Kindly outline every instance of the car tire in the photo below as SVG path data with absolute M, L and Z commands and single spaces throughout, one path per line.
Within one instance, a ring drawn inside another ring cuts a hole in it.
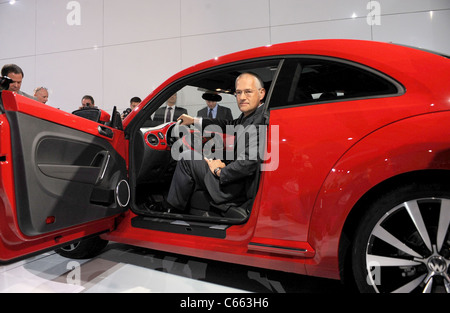
M 55 250 L 58 254 L 64 257 L 74 259 L 86 259 L 94 257 L 101 253 L 108 243 L 108 241 L 104 240 L 97 236 L 95 237 L 84 239 L 78 242 L 65 246 L 59 249 Z
M 387 192 L 369 205 L 367 210 L 358 227 L 353 241 L 352 254 L 353 273 L 358 289 L 362 292 L 374 292 L 385 293 L 398 292 L 402 293 L 415 292 L 450 293 L 450 188 L 448 183 L 410 183 L 399 188 Z

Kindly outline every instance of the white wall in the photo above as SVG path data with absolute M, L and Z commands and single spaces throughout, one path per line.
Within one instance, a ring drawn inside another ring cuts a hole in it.
M 348 0 L 344 1 L 328 0 L 61 0 L 17 0 L 13 5 L 7 0 L 0 0 L 0 66 L 9 63 L 17 63 L 26 72 L 22 90 L 30 94 L 35 87 L 43 85 L 50 89 L 50 105 L 69 111 L 77 109 L 84 94 L 93 94 L 98 106 L 110 112 L 114 105 L 124 111 L 133 95 L 144 98 L 158 85 L 170 76 L 180 70 L 213 57 L 248 48 L 289 41 L 323 38 L 348 38 L 395 42 L 418 46 L 450 54 L 450 0 Z

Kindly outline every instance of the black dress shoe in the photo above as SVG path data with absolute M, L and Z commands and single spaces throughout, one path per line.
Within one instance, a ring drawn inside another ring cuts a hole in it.
M 172 206 L 166 201 L 164 200 L 162 203 L 162 207 L 164 208 L 165 212 L 175 214 L 183 214 L 185 213 L 184 210 L 181 210 L 176 208 Z
M 183 214 L 184 212 L 173 207 L 168 203 L 165 201 L 161 202 L 156 202 L 151 204 L 147 204 L 146 206 L 149 211 L 161 213 L 162 213 Z
M 157 212 L 166 212 L 165 208 L 161 205 L 163 204 L 159 202 L 154 202 L 156 203 L 146 204 L 145 206 L 148 211 Z

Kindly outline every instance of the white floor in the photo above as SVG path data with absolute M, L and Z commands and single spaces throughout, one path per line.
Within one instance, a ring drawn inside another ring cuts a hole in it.
M 254 292 L 273 292 L 277 293 L 294 292 L 342 292 L 342 287 L 337 281 L 312 278 L 304 276 L 252 268 L 248 267 L 170 254 L 113 243 L 99 256 L 89 260 L 73 260 L 64 258 L 53 252 L 43 254 L 20 262 L 5 266 L 0 266 L 0 293 L 7 293 L 231 293 Z

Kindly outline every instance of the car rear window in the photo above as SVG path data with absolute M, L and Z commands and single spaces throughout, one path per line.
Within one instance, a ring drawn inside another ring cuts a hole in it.
M 276 107 L 298 105 L 303 105 L 348 99 L 380 96 L 385 95 L 397 94 L 401 91 L 401 86 L 393 80 L 386 76 L 374 70 L 358 64 L 353 64 L 343 61 L 336 61 L 323 58 L 301 58 L 297 59 L 287 59 L 279 76 L 270 107 Z

